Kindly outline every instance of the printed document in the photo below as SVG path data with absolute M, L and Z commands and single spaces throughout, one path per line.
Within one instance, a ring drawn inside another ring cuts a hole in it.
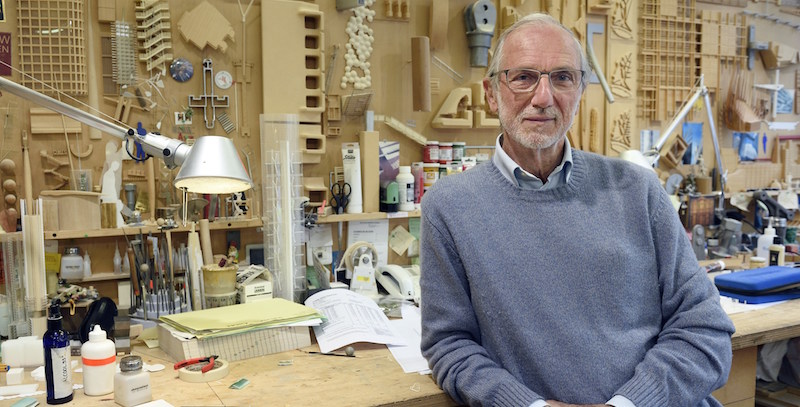
M 327 320 L 320 325 L 313 327 L 321 352 L 327 353 L 355 342 L 366 342 L 384 344 L 402 345 L 406 344 L 405 340 L 396 334 L 389 324 L 389 320 L 373 300 L 361 294 L 345 289 L 329 289 L 318 292 L 306 299 L 305 305 L 314 309 L 324 316 Z

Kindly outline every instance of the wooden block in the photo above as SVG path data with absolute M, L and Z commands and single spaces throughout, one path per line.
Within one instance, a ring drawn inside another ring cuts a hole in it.
M 413 111 L 429 112 L 431 109 L 430 76 L 430 41 L 428 37 L 411 37 L 411 44 L 412 68 L 412 93 Z
M 363 131 L 359 133 L 359 141 L 362 170 L 362 196 L 363 212 L 368 213 L 379 212 L 380 187 L 379 182 L 379 133 L 374 131 Z
M 433 50 L 443 50 L 447 43 L 447 21 L 449 21 L 449 2 L 432 1 L 429 24 L 430 49 Z
M 58 201 L 54 200 L 42 200 L 42 208 L 43 230 L 48 231 L 59 231 L 60 227 L 58 213 Z
M 100 204 L 100 193 L 82 191 L 62 190 L 40 191 L 40 197 L 43 202 L 50 201 L 57 201 L 58 225 L 58 230 L 93 230 L 100 229 L 101 225 Z
M 733 359 L 728 381 L 723 387 L 713 392 L 713 396 L 721 403 L 727 406 L 731 403 L 744 401 L 755 398 L 757 347 L 751 347 L 749 348 L 739 349 L 733 352 Z

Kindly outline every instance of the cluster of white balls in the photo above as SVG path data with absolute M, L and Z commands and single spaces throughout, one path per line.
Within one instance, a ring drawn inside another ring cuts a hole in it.
M 341 88 L 345 89 L 349 83 L 353 83 L 354 89 L 365 89 L 371 87 L 371 76 L 369 59 L 373 50 L 372 44 L 374 41 L 373 30 L 366 24 L 374 19 L 375 11 L 368 8 L 373 4 L 375 0 L 366 0 L 365 5 L 354 9 L 354 14 L 348 21 L 345 31 L 349 37 L 348 43 L 345 45 L 346 51 L 344 56 L 345 62 L 345 71 L 341 81 Z M 357 70 L 362 72 L 364 76 L 360 76 Z

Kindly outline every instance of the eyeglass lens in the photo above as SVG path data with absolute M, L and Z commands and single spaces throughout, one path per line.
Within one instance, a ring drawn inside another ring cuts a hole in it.
M 539 82 L 543 75 L 548 75 L 550 83 L 553 89 L 560 91 L 570 91 L 576 89 L 580 83 L 581 71 L 575 70 L 561 70 L 553 71 L 548 73 L 535 70 L 525 69 L 510 69 L 506 71 L 506 80 L 509 87 L 512 91 L 519 92 L 527 92 L 532 90 Z

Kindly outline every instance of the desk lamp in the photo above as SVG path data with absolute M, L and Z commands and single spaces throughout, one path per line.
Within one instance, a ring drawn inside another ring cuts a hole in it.
M 81 110 L 4 78 L 0 77 L 0 91 L 5 91 L 67 116 L 91 127 L 125 140 L 133 138 L 141 144 L 145 153 L 163 160 L 168 168 L 181 167 L 174 181 L 174 187 L 189 192 L 215 194 L 227 194 L 245 191 L 252 188 L 253 184 L 237 152 L 232 140 L 221 136 L 200 136 L 191 147 L 181 141 L 150 132 L 137 133 L 134 129 L 126 128 Z
M 701 74 L 689 98 L 665 129 L 662 135 L 652 149 L 644 153 L 634 150 L 629 150 L 622 153 L 620 158 L 651 168 L 658 164 L 659 159 L 668 160 L 674 167 L 681 158 L 686 148 L 686 142 L 677 134 L 673 135 L 674 131 L 688 113 L 699 98 L 703 96 L 704 103 L 711 132 L 716 161 L 716 165 L 720 178 L 720 196 L 716 210 L 718 215 L 724 214 L 724 192 L 727 174 L 723 169 L 717 135 L 710 101 L 708 88 L 704 84 L 704 78 Z

